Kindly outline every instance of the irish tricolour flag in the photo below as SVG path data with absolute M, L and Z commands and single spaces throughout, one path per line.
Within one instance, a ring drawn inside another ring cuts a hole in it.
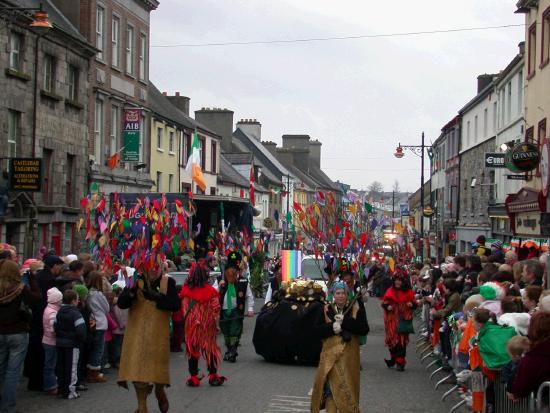
M 200 146 L 197 133 L 193 133 L 193 138 L 192 145 L 188 161 L 186 167 L 187 171 L 191 172 L 192 176 L 192 181 L 194 181 L 200 189 L 204 192 L 206 191 L 206 186 L 202 172 L 200 162 L 201 159 L 200 154 Z

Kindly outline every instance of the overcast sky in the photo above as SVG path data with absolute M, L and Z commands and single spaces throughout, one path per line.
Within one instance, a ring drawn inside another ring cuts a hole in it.
M 419 188 L 420 160 L 411 153 L 399 160 L 392 156 L 397 143 L 420 144 L 421 131 L 426 131 L 427 142 L 437 139 L 441 129 L 476 92 L 476 76 L 482 73 L 496 73 L 505 68 L 517 53 L 517 44 L 525 38 L 521 27 L 492 30 L 414 36 L 301 43 L 198 47 L 161 48 L 154 46 L 162 45 L 275 40 L 397 33 L 517 24 L 524 23 L 524 15 L 514 15 L 516 0 L 424 0 L 420 2 L 405 0 L 381 1 L 349 0 L 161 0 L 159 8 L 151 14 L 151 78 L 162 91 L 179 92 L 191 98 L 192 111 L 204 107 L 224 107 L 235 111 L 235 122 L 242 118 L 257 118 L 262 124 L 262 139 L 281 143 L 282 134 L 307 134 L 322 141 L 322 167 L 333 180 L 339 179 L 361 190 L 374 180 L 381 181 L 388 191 L 397 178 L 403 190 L 413 191 Z

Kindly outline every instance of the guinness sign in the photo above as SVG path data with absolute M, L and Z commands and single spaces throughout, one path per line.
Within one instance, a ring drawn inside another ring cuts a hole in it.
M 506 167 L 513 172 L 527 172 L 537 168 L 541 159 L 541 155 L 536 144 L 523 142 L 518 144 L 506 153 Z
M 434 211 L 432 207 L 430 206 L 426 206 L 423 211 L 423 213 L 424 217 L 429 218 L 433 216 L 434 215 Z

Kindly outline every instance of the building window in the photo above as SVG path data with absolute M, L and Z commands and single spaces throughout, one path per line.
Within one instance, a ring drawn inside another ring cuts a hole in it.
M 508 123 L 511 122 L 512 108 L 512 85 L 511 81 L 510 81 L 507 86 L 507 119 Z
M 112 16 L 112 38 L 111 43 L 112 41 L 111 56 L 111 62 L 112 66 L 116 67 L 120 67 L 120 19 L 116 16 Z
M 203 138 L 199 138 L 199 152 L 200 166 L 203 171 L 207 170 L 206 169 L 206 158 L 205 143 L 205 139 Z
M 524 86 L 523 79 L 523 70 L 519 70 L 521 71 L 518 74 L 518 105 L 517 103 L 518 116 L 520 116 L 523 112 L 523 84 Z
M 503 89 L 499 91 L 500 109 L 500 128 L 503 129 L 505 125 L 505 101 L 506 99 L 505 90 Z
M 541 120 L 538 125 L 538 131 L 537 138 L 538 136 L 537 142 L 539 145 L 542 144 L 543 141 L 546 136 L 546 117 L 545 119 Z
M 12 158 L 17 156 L 17 150 L 19 138 L 20 117 L 20 113 L 12 110 L 8 110 L 8 158 Z
M 496 134 L 498 127 L 498 106 L 497 101 L 494 101 L 493 104 L 493 130 L 494 134 Z
M 525 133 L 525 141 L 533 143 L 534 141 L 534 127 L 531 127 L 527 129 Z
M 78 99 L 78 88 L 79 70 L 76 66 L 69 65 L 68 70 L 68 99 L 76 102 Z
M 162 192 L 161 188 L 162 180 L 162 172 L 157 171 L 156 174 L 156 184 L 157 192 Z
M 467 135 L 466 143 L 466 147 L 469 147 L 470 145 L 471 129 L 470 125 L 470 121 L 467 121 L 467 126 L 466 137 Z
M 163 135 L 164 129 L 159 127 L 157 129 L 157 149 L 159 150 L 163 150 Z
M 67 153 L 66 181 L 66 204 L 70 207 L 74 206 L 75 190 L 74 182 L 75 178 L 75 156 Z
M 43 90 L 52 93 L 55 91 L 55 57 L 46 54 L 44 58 L 44 62 L 43 85 Z
M 51 175 L 52 165 L 53 151 L 49 149 L 43 149 L 43 160 L 44 164 L 43 181 L 43 203 L 47 205 L 51 202 Z
M 102 151 L 104 124 L 104 105 L 102 100 L 97 99 L 95 103 L 95 120 L 94 124 L 95 134 L 95 144 L 94 148 L 95 154 L 95 159 L 96 163 L 101 164 L 102 158 Z
M 98 59 L 103 60 L 104 42 L 105 20 L 105 10 L 102 6 L 97 6 L 96 15 L 96 48 L 100 51 L 96 54 Z
M 174 176 L 173 174 L 169 174 L 168 178 L 168 191 L 170 194 L 173 190 L 173 180 Z
M 190 148 L 191 148 L 191 135 L 184 132 L 182 142 L 181 160 L 181 164 L 185 167 L 186 167 L 188 161 Z
M 486 108 L 484 109 L 483 128 L 483 136 L 485 139 L 488 135 L 488 108 Z
M 9 65 L 10 69 L 17 71 L 21 71 L 22 67 L 21 63 L 22 61 L 21 56 L 22 50 L 23 38 L 21 34 L 16 32 L 10 32 L 10 46 Z
M 110 156 L 111 156 L 118 152 L 119 149 L 121 121 L 120 114 L 120 107 L 115 105 L 111 105 L 111 119 L 110 142 Z
M 134 73 L 134 55 L 135 51 L 134 28 L 128 24 L 127 30 L 126 47 L 126 72 L 131 75 L 135 74 Z
M 169 134 L 169 151 L 170 153 L 174 153 L 174 135 L 175 137 L 174 131 L 170 131 Z
M 139 79 L 142 80 L 146 80 L 147 78 L 146 72 L 147 52 L 147 36 L 141 32 L 140 37 L 139 62 Z
M 477 114 L 474 118 L 474 139 L 476 143 L 478 139 L 478 117 Z
M 213 174 L 216 174 L 217 170 L 217 144 L 216 142 L 212 142 L 211 149 L 211 166 L 212 166 L 211 170 Z
M 542 46 L 541 55 L 541 65 L 546 64 L 550 59 L 550 7 L 544 11 L 542 18 L 542 35 L 541 48 Z
M 529 28 L 528 35 L 528 75 L 529 77 L 533 76 L 535 72 L 536 58 L 536 22 Z

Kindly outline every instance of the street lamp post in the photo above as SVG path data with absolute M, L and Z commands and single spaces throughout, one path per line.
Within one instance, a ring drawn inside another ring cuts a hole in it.
M 421 235 L 421 249 L 420 254 L 422 261 L 424 258 L 424 210 L 425 206 L 424 199 L 424 155 L 425 149 L 431 150 L 431 145 L 427 146 L 425 144 L 425 135 L 422 131 L 421 140 L 421 145 L 402 145 L 399 143 L 394 154 L 395 157 L 399 159 L 403 158 L 405 154 L 404 153 L 403 149 L 407 149 L 417 156 L 421 157 L 421 184 L 420 188 L 421 206 L 420 231 Z

